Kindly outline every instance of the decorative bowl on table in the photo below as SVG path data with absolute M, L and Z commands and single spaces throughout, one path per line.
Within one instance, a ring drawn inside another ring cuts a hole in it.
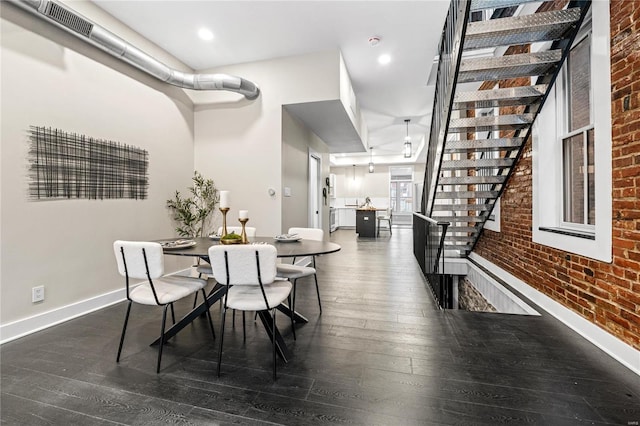
M 227 245 L 232 244 L 242 244 L 242 237 L 240 234 L 236 234 L 233 232 L 220 237 L 220 243 L 223 244 Z

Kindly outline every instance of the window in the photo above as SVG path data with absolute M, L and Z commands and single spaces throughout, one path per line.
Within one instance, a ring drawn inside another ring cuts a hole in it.
M 562 140 L 563 172 L 563 208 L 562 221 L 566 227 L 583 227 L 592 228 L 595 223 L 594 127 L 592 118 L 591 85 L 591 37 L 588 33 L 574 45 L 569 54 L 563 72 L 563 87 L 564 97 L 563 101 L 564 129 Z
M 411 215 L 413 211 L 413 167 L 390 167 L 390 206 L 392 209 L 394 215 L 403 215 L 401 214 Z
M 612 182 L 610 33 L 609 8 L 607 2 L 592 2 L 591 9 L 573 45 L 566 62 L 533 126 L 532 167 L 533 180 L 532 239 L 536 243 L 610 263 L 612 256 Z M 543 49 L 547 47 L 542 45 L 535 48 Z
M 563 221 L 571 225 L 595 225 L 595 199 L 594 146 L 594 129 L 592 128 L 563 139 L 563 168 L 564 198 Z

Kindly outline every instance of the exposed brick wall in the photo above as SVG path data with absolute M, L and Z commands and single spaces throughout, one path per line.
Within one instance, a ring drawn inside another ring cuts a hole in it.
M 504 192 L 501 203 L 501 233 L 485 230 L 474 251 L 503 268 L 535 288 L 636 348 L 640 350 L 640 1 L 612 0 L 610 4 L 611 17 L 612 131 L 613 260 L 611 264 L 579 256 L 532 242 L 532 172 L 531 141 L 527 143 L 517 167 Z

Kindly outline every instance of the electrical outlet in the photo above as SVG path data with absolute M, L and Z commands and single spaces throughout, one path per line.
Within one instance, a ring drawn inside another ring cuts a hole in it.
M 44 301 L 45 295 L 45 290 L 43 285 L 35 287 L 32 288 L 32 302 L 34 303 Z

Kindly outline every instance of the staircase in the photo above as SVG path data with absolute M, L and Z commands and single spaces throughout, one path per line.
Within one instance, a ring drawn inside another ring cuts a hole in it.
M 589 0 L 568 1 L 564 9 L 558 2 L 542 2 L 503 0 L 453 0 L 442 38 L 423 197 L 422 213 L 438 221 L 450 223 L 445 240 L 445 252 L 450 256 L 466 257 L 476 243 L 522 152 L 524 145 L 531 135 L 532 126 L 557 76 L 590 4 Z

